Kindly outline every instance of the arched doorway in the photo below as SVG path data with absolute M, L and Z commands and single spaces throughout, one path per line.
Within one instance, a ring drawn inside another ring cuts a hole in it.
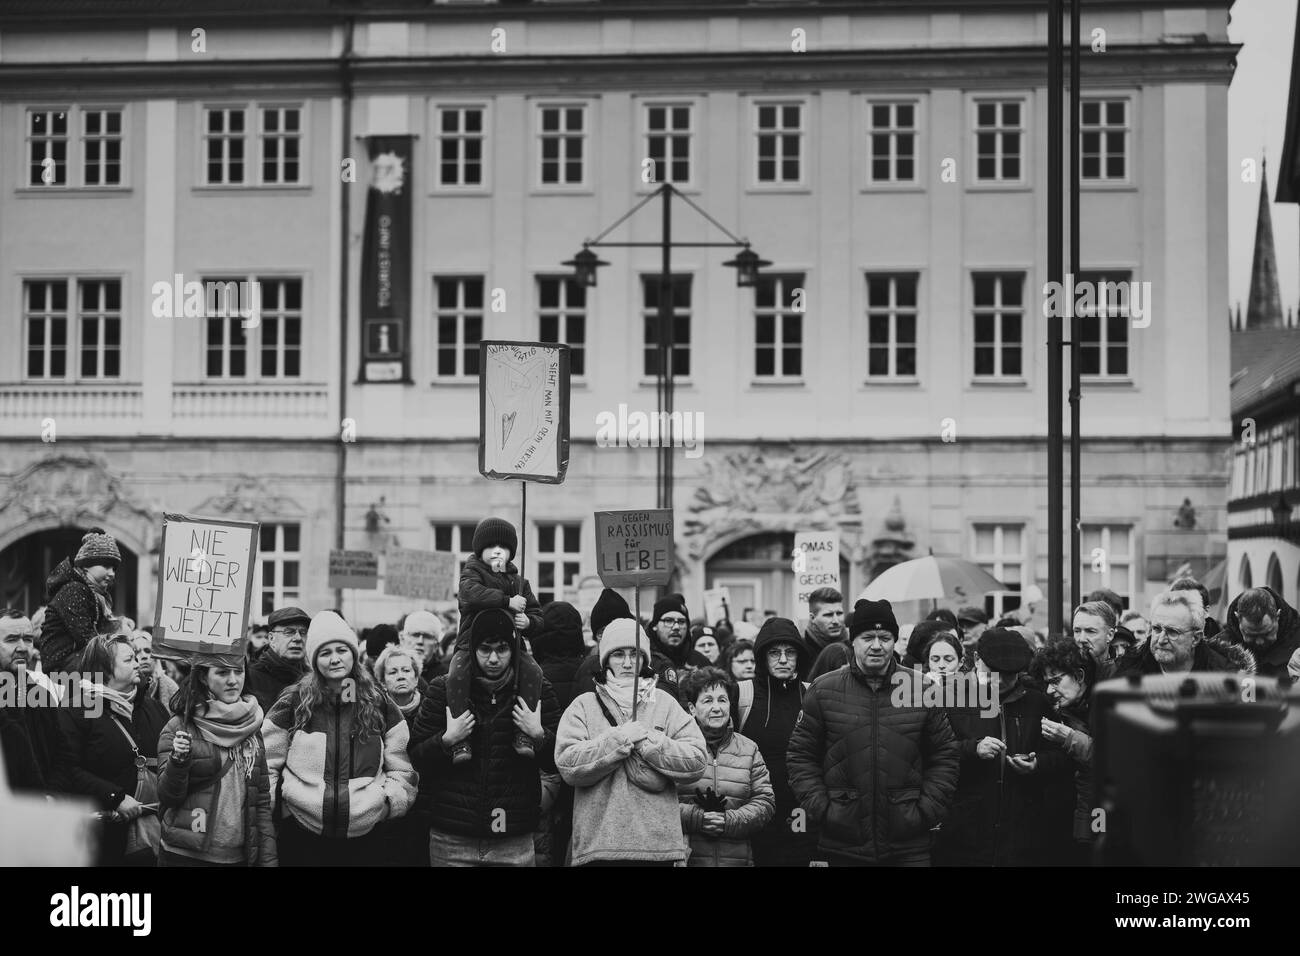
M 792 563 L 794 532 L 766 532 L 742 538 L 721 549 L 707 561 L 705 569 L 706 588 L 727 586 L 731 599 L 732 620 L 740 620 L 746 608 L 753 609 L 752 623 L 761 624 L 766 610 L 774 610 L 778 616 L 793 618 L 794 574 Z M 841 547 L 840 576 L 842 586 L 849 581 L 849 562 L 844 558 Z
M 1269 559 L 1266 572 L 1266 585 L 1276 594 L 1280 596 L 1284 595 L 1283 586 L 1283 578 L 1280 564 L 1276 553 L 1271 553 Z
M 1239 584 L 1242 591 L 1253 587 L 1250 561 L 1248 555 L 1243 555 L 1239 571 Z
M 45 603 L 45 581 L 62 560 L 75 555 L 88 528 L 62 527 L 28 534 L 0 552 L 0 606 L 16 608 L 29 615 Z M 138 558 L 134 552 L 119 539 L 118 546 L 123 558 L 114 584 L 113 607 L 116 614 L 129 616 L 138 622 L 137 593 Z

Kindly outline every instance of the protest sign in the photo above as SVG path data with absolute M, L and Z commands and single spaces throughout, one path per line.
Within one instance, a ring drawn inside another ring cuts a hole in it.
M 243 666 L 260 524 L 254 522 L 165 513 L 160 548 L 158 593 L 155 616 L 153 655 L 165 659 L 180 659 L 208 665 Z
M 453 553 L 428 551 L 413 549 L 390 548 L 385 554 L 384 579 L 384 593 L 391 596 L 395 595 L 435 601 L 447 600 L 455 595 L 458 584 L 457 577 L 457 556 Z
M 372 552 L 361 550 L 343 550 L 331 549 L 329 556 L 328 587 L 332 589 L 341 589 L 346 588 L 372 590 L 378 588 L 378 556 Z
M 666 586 L 674 569 L 674 532 L 673 513 L 671 509 L 633 511 L 595 512 L 595 520 L 599 577 L 606 587 Z
M 570 380 L 569 347 L 562 345 L 526 342 L 485 341 L 480 344 L 480 433 L 479 470 L 485 477 L 497 479 L 516 478 L 555 484 L 563 482 L 569 459 L 569 390 Z
M 704 590 L 705 615 L 707 622 L 711 624 L 724 619 L 729 619 L 730 602 L 729 589 L 725 586 L 724 586 Z
M 808 597 L 816 589 L 828 587 L 840 590 L 839 539 L 836 531 L 796 532 L 793 558 L 794 582 L 793 612 L 796 619 L 809 617 Z

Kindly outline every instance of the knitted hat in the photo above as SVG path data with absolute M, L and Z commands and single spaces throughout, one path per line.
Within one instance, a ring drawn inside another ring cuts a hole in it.
M 310 622 L 305 645 L 305 655 L 308 662 L 314 667 L 317 654 L 324 645 L 331 642 L 342 642 L 348 645 L 356 659 L 360 659 L 360 647 L 357 635 L 349 625 L 334 611 L 327 610 L 319 612 Z
M 517 534 L 512 524 L 503 518 L 489 517 L 481 520 L 476 527 L 472 541 L 472 550 L 475 555 L 481 555 L 485 549 L 498 545 L 507 549 L 509 553 L 509 560 L 513 561 L 517 550 L 518 543 Z
M 93 528 L 83 536 L 82 543 L 74 559 L 74 566 L 82 568 L 99 565 L 120 565 L 121 556 L 114 538 L 101 528 Z
M 1018 673 L 1027 669 L 1032 659 L 1033 654 L 1022 635 L 1007 628 L 991 628 L 983 633 L 978 640 L 976 647 L 979 657 L 990 670 L 1005 673 Z
M 637 623 L 630 618 L 620 618 L 612 621 L 605 627 L 598 644 L 600 661 L 602 670 L 606 669 L 609 655 L 619 649 L 636 649 L 639 641 L 640 652 L 648 658 L 650 651 L 650 645 L 648 637 L 639 631 Z
M 684 601 L 681 595 L 671 594 L 662 598 L 654 604 L 653 614 L 649 627 L 654 628 L 665 614 L 672 612 L 678 612 L 685 618 L 689 619 L 689 615 Z
M 590 614 L 590 622 L 593 635 L 598 637 L 603 629 L 613 620 L 623 618 L 631 619 L 633 615 L 627 603 L 618 592 L 605 587 Z
M 851 623 L 850 634 L 852 638 L 866 631 L 873 630 L 889 631 L 897 640 L 900 630 L 889 600 L 872 601 L 863 599 L 856 602 Z
M 470 646 L 472 650 L 482 643 L 487 642 L 508 641 L 513 649 L 515 645 L 516 637 L 512 616 L 501 607 L 481 611 L 473 620 L 470 632 Z

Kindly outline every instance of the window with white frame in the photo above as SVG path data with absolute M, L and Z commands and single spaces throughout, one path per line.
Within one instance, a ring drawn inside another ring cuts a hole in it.
M 767 185 L 796 184 L 802 182 L 802 152 L 804 136 L 804 110 L 801 102 L 755 103 L 755 133 L 756 183 Z
M 755 354 L 754 375 L 761 379 L 801 378 L 804 322 L 804 273 L 780 274 L 766 273 L 758 277 L 755 289 Z
M 203 108 L 203 132 L 204 184 L 262 186 L 295 185 L 302 183 L 303 111 L 300 105 L 241 105 L 237 106 L 207 106 Z M 256 129 L 249 131 L 249 115 L 255 116 Z
M 458 187 L 479 187 L 484 183 L 485 109 L 481 106 L 438 106 L 436 124 L 436 185 L 443 188 Z
M 281 380 L 302 378 L 303 279 L 295 277 L 259 277 L 241 276 L 210 278 L 203 281 L 206 292 L 205 310 L 204 373 L 207 379 L 246 380 Z
M 1024 103 L 1018 99 L 976 100 L 975 108 L 976 181 L 981 182 L 1021 182 L 1023 177 Z
M 479 345 L 483 336 L 484 304 L 484 277 L 435 277 L 435 322 L 437 330 L 437 376 L 443 379 L 463 379 L 476 377 L 479 373 Z
M 578 186 L 585 184 L 585 163 L 587 131 L 587 109 L 584 104 L 539 106 L 538 131 L 539 183 L 543 186 Z
M 458 582 L 466 561 L 473 554 L 472 547 L 473 537 L 476 526 L 476 522 L 434 522 L 432 526 L 433 534 L 433 550 L 457 555 L 456 577 Z
M 54 108 L 34 107 L 26 110 L 26 185 L 30 187 L 77 187 L 114 188 L 123 186 L 124 151 L 123 110 L 119 107 L 73 107 Z
M 672 322 L 671 367 L 674 377 L 685 377 L 690 375 L 691 310 L 691 274 L 671 276 Z M 644 345 L 643 374 L 647 377 L 657 377 L 660 367 L 660 324 L 658 311 L 660 302 L 660 275 L 642 275 Z
M 692 171 L 693 107 L 689 104 L 663 104 L 653 103 L 645 105 L 645 146 L 644 157 L 652 161 L 653 182 L 681 185 L 690 183 Z
M 870 101 L 867 105 L 868 182 L 873 184 L 888 183 L 912 183 L 916 182 L 917 108 L 915 101 L 899 102 Z
M 1081 594 L 1104 588 L 1111 589 L 1121 596 L 1125 610 L 1136 591 L 1133 526 L 1124 524 L 1089 525 L 1083 524 L 1081 530 L 1080 546 L 1081 568 Z
M 262 523 L 260 529 L 259 551 L 256 562 L 260 565 L 261 597 L 261 614 L 264 618 L 277 608 L 295 605 L 300 601 L 300 579 L 301 557 L 300 525 L 296 523 Z
M 1075 308 L 1080 320 L 1080 373 L 1087 376 L 1106 377 L 1125 377 L 1129 374 L 1130 272 L 1083 272 L 1078 275 L 1078 281 L 1090 285 L 1095 292 L 1093 308 Z
M 1127 181 L 1129 175 L 1129 155 L 1130 133 L 1129 102 L 1127 98 L 1083 100 L 1080 104 L 1080 177 L 1082 181 L 1101 182 Z
M 1020 606 L 1025 560 L 1025 525 L 1017 523 L 990 523 L 973 525 L 973 560 L 995 578 L 1007 586 L 1007 591 L 986 594 L 984 598 L 985 610 L 993 621 Z
M 63 381 L 117 379 L 121 378 L 122 324 L 121 281 L 117 279 L 88 279 L 47 278 L 26 280 L 23 284 L 24 324 L 26 332 L 26 378 L 34 380 L 58 380 Z M 69 355 L 79 357 L 75 362 L 69 363 Z
M 540 604 L 544 605 L 555 600 L 564 600 L 572 597 L 581 568 L 581 524 L 576 522 L 535 522 L 535 547 L 533 551 L 535 594 Z
M 918 275 L 914 273 L 900 274 L 873 274 L 867 276 L 868 377 L 872 379 L 913 378 L 917 375 L 917 329 L 918 307 L 917 297 Z
M 978 273 L 973 275 L 974 297 L 974 374 L 978 379 L 1017 378 L 1022 376 L 1023 331 L 1024 311 L 1023 297 L 1024 273 Z
M 537 276 L 539 328 L 539 342 L 569 345 L 570 354 L 570 371 L 575 378 L 585 375 L 586 287 L 569 276 Z

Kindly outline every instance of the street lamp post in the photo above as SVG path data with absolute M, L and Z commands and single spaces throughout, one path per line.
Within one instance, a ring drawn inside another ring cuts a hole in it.
M 672 418 L 674 402 L 674 369 L 673 354 L 675 346 L 673 278 L 671 268 L 671 252 L 673 248 L 713 247 L 740 248 L 735 257 L 724 264 L 737 270 L 737 286 L 745 289 L 756 285 L 759 269 L 771 264 L 752 251 L 748 241 L 736 237 L 670 183 L 663 183 L 594 239 L 584 241 L 582 249 L 563 265 L 573 267 L 575 281 L 587 287 L 596 286 L 596 269 L 609 263 L 599 259 L 593 248 L 617 248 L 660 247 L 661 255 L 657 308 L 658 327 L 656 384 L 658 419 L 661 426 L 656 460 L 657 508 L 672 508 L 673 494 Z M 678 196 L 727 236 L 728 242 L 672 242 L 671 198 Z M 659 242 L 607 242 L 603 238 L 656 197 L 661 198 L 661 238 Z M 665 426 L 669 430 L 665 440 L 662 430 Z

